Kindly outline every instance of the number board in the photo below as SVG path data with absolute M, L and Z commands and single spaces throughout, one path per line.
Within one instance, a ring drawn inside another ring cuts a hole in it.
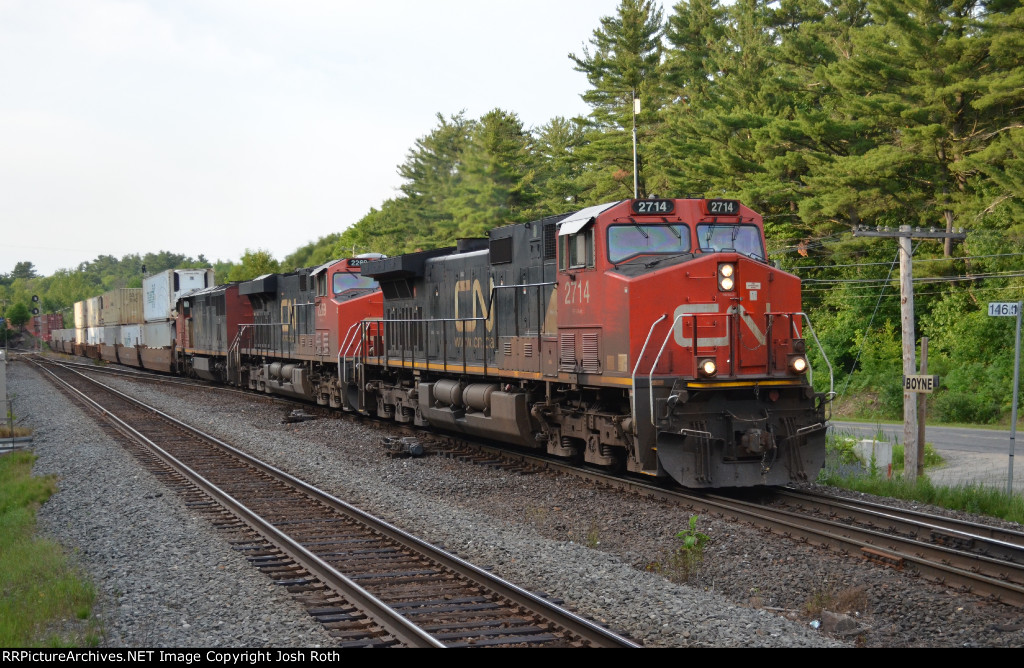
M 365 265 L 365 264 L 376 260 L 378 258 L 352 258 L 348 260 L 348 266 L 354 267 L 359 266 Z
M 718 216 L 734 216 L 740 214 L 740 202 L 737 200 L 715 199 L 703 201 L 705 212 L 707 215 Z
M 1005 303 L 990 302 L 988 305 L 988 315 L 993 317 L 1006 316 L 1016 317 L 1018 315 L 1020 303 L 1018 302 L 1003 302 Z
M 636 215 L 666 215 L 674 213 L 674 201 L 663 199 L 649 199 L 647 200 L 634 200 L 632 203 L 632 212 Z

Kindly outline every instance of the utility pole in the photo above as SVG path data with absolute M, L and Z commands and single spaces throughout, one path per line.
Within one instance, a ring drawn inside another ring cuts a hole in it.
M 865 226 L 854 226 L 853 237 L 871 237 L 898 238 L 900 247 L 900 276 L 903 376 L 914 376 L 916 369 L 916 346 L 911 239 L 942 239 L 950 243 L 954 240 L 962 240 L 967 237 L 962 228 L 955 232 L 948 232 L 934 228 L 926 229 L 904 225 L 896 229 L 885 227 L 869 228 Z M 917 393 L 904 388 L 904 479 L 915 481 L 918 475 L 920 464 L 919 450 L 923 452 L 924 443 L 919 441 L 918 424 Z
M 638 163 L 637 140 L 637 125 L 636 127 L 637 116 L 640 112 L 640 100 L 636 95 L 636 90 L 632 91 L 633 103 L 633 120 L 632 137 L 633 151 L 634 199 L 638 199 Z

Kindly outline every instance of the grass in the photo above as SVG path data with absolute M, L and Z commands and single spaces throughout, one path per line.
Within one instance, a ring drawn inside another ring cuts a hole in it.
M 90 615 L 96 592 L 91 584 L 81 578 L 69 564 L 67 556 L 61 547 L 53 542 L 35 537 L 36 509 L 56 491 L 55 476 L 33 477 L 30 471 L 36 456 L 28 452 L 20 451 L 0 456 L 0 648 L 96 646 L 99 640 L 98 627 Z
M 0 438 L 23 437 L 31 435 L 33 429 L 24 427 L 19 427 L 15 426 L 13 429 L 13 434 L 7 423 L 5 422 L 0 425 Z
M 828 465 L 816 481 L 822 484 L 880 496 L 900 499 L 999 518 L 1024 524 L 1024 497 L 1015 494 L 1011 495 L 998 488 L 977 484 L 965 484 L 952 487 L 933 485 L 927 476 L 927 468 L 942 464 L 943 460 L 927 442 L 925 452 L 925 475 L 913 481 L 903 479 L 903 447 L 897 444 L 893 449 L 893 477 L 889 478 L 876 468 L 869 466 L 864 473 L 844 473 Z M 830 435 L 827 444 L 831 461 L 849 464 L 857 459 L 853 454 L 853 438 L 841 434 Z

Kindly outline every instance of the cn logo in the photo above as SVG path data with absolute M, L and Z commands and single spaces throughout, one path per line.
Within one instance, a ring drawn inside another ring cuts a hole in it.
M 708 316 L 719 314 L 719 304 L 715 303 L 705 304 L 687 304 L 679 306 L 675 311 L 673 325 L 675 342 L 680 346 L 686 348 L 693 347 L 693 338 L 684 335 L 684 322 L 688 322 L 691 333 L 694 328 L 701 324 L 707 327 L 712 324 L 707 321 Z M 729 307 L 724 315 L 739 314 L 740 318 L 760 345 L 765 345 L 766 337 L 742 305 Z M 724 318 L 724 324 L 725 332 L 723 336 L 697 337 L 697 347 L 705 347 L 728 346 L 730 342 L 730 325 L 732 318 Z

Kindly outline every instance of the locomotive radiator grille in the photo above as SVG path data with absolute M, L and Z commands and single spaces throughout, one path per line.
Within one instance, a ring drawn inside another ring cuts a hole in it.
M 576 366 L 575 347 L 575 333 L 561 333 L 559 337 L 560 355 L 560 370 L 569 371 L 575 371 Z
M 585 373 L 600 373 L 600 368 L 599 347 L 598 336 L 596 333 L 584 333 L 582 336 L 582 367 Z

